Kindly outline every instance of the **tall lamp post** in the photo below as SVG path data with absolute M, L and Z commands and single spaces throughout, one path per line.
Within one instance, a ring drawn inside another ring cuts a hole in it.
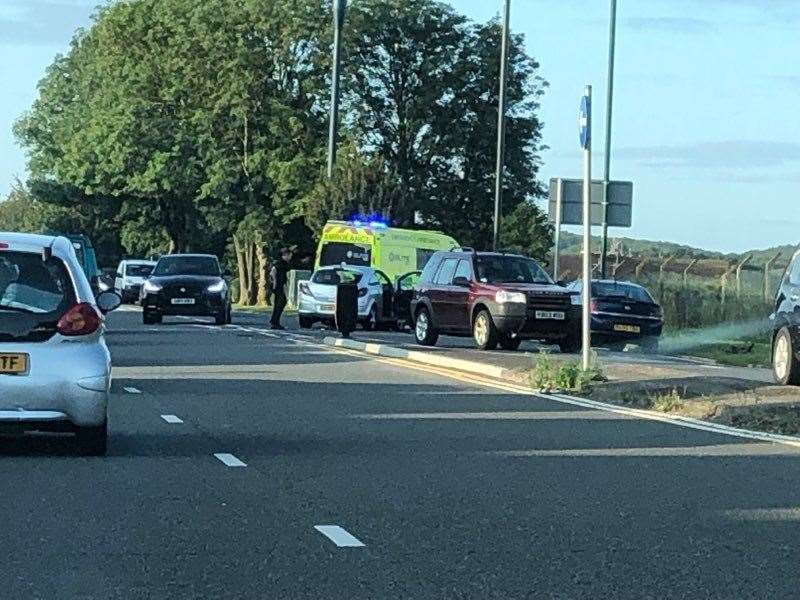
M 603 279 L 607 274 L 608 223 L 608 191 L 610 175 L 611 133 L 613 101 L 615 50 L 616 24 L 617 0 L 611 0 L 611 7 L 609 37 L 608 71 L 607 88 L 607 108 L 605 130 L 605 145 L 603 191 L 602 238 L 601 261 L 600 268 Z
M 332 180 L 334 173 L 338 142 L 338 122 L 340 86 L 341 40 L 341 36 L 346 12 L 347 0 L 333 0 L 333 7 L 334 38 L 333 47 L 332 86 L 331 96 L 328 160 L 328 178 Z
M 511 0 L 505 0 L 504 16 L 503 20 L 501 69 L 500 78 L 500 88 L 498 112 L 498 131 L 496 177 L 494 217 L 493 250 L 498 250 L 500 226 L 503 183 L 504 176 L 505 148 L 506 106 L 507 71 L 508 67 L 508 54 Z

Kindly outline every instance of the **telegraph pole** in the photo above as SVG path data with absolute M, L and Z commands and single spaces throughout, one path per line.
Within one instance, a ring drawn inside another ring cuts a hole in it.
M 505 150 L 506 100 L 508 57 L 511 0 L 505 0 L 502 37 L 502 49 L 498 114 L 498 130 L 497 153 L 495 198 L 494 215 L 493 249 L 498 250 L 500 227 L 502 196 L 504 173 Z
M 615 49 L 617 0 L 610 0 L 611 6 L 609 37 L 608 69 L 607 86 L 607 107 L 605 133 L 605 146 L 602 214 L 602 237 L 601 262 L 600 267 L 602 278 L 606 278 L 607 272 L 608 221 L 608 191 L 610 175 L 611 134 L 612 120 L 614 77 Z
M 341 40 L 341 36 L 346 12 L 347 0 L 333 0 L 333 18 L 334 30 L 333 53 L 332 81 L 328 157 L 328 178 L 332 180 L 335 167 L 338 142 L 338 122 L 340 86 Z

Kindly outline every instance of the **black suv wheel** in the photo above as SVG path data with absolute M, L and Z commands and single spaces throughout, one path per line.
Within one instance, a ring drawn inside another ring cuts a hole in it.
M 781 385 L 800 385 L 800 361 L 797 360 L 796 355 L 797 348 L 794 347 L 790 331 L 786 326 L 777 333 L 773 346 L 773 374 L 776 382 Z
M 489 312 L 484 309 L 479 312 L 475 318 L 473 324 L 473 335 L 477 348 L 481 350 L 493 350 L 497 347 L 499 339 L 499 334 Z
M 433 346 L 437 343 L 439 335 L 433 326 L 428 309 L 423 307 L 418 311 L 414 325 L 414 335 L 418 344 L 426 346 Z

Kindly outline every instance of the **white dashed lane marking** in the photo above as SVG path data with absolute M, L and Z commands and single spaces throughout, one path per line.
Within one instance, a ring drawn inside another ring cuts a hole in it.
M 124 391 L 130 394 L 141 394 L 142 392 L 138 389 L 134 387 L 123 387 Z
M 229 467 L 245 467 L 248 465 L 233 455 L 226 453 L 217 453 L 213 455 L 224 464 Z
M 363 543 L 351 534 L 341 527 L 337 525 L 319 525 L 314 527 L 315 529 L 328 538 L 338 547 L 366 547 Z
M 161 418 L 166 422 L 170 424 L 182 424 L 184 421 L 178 417 L 174 415 L 161 415 Z

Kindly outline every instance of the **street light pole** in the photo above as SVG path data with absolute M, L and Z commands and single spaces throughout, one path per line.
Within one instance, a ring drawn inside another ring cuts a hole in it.
M 608 71 L 607 86 L 607 107 L 605 133 L 605 151 L 604 164 L 602 226 L 601 273 L 604 279 L 607 273 L 608 222 L 608 191 L 610 175 L 611 134 L 612 120 L 614 77 L 615 49 L 617 0 L 611 0 L 611 7 L 609 37 Z
M 347 0 L 333 0 L 333 7 L 334 36 L 333 47 L 332 85 L 331 98 L 328 157 L 328 178 L 332 180 L 334 173 L 338 142 L 338 126 L 339 100 L 341 49 L 341 36 L 347 4 Z
M 493 250 L 498 250 L 500 226 L 503 183 L 504 176 L 506 111 L 506 97 L 508 62 L 508 54 L 511 0 L 505 0 L 502 39 L 499 105 L 498 110 L 498 134 L 494 215 Z

